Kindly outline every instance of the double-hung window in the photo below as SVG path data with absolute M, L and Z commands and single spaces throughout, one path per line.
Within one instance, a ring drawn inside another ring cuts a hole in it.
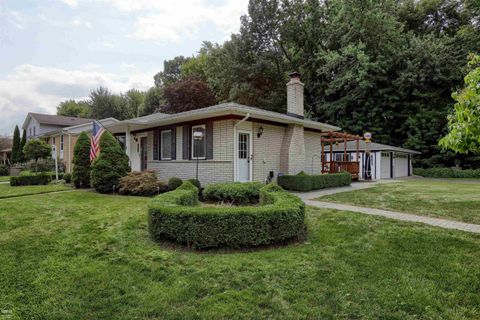
M 206 159 L 206 126 L 204 125 L 197 125 L 192 127 L 192 133 L 191 137 L 192 145 L 192 159 Z
M 164 130 L 160 132 L 161 137 L 161 141 L 160 146 L 161 146 L 160 155 L 160 159 L 163 160 L 171 160 L 172 156 L 172 131 L 170 130 Z

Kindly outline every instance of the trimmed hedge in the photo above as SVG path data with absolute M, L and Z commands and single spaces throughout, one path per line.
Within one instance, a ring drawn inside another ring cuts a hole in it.
M 414 168 L 412 174 L 425 177 L 436 178 L 480 178 L 480 169 L 465 169 L 465 170 L 454 168 L 442 168 L 438 167 L 436 168 L 430 168 L 426 169 L 420 168 Z
M 10 185 L 13 186 L 40 185 L 45 185 L 49 183 L 52 179 L 51 175 L 46 173 L 39 173 L 41 174 L 31 175 L 26 175 L 16 176 L 10 177 Z
M 350 174 L 345 172 L 340 173 L 317 175 L 308 175 L 302 172 L 296 175 L 285 175 L 277 177 L 278 184 L 285 189 L 295 191 L 308 191 L 321 189 L 334 187 L 345 186 L 350 185 L 352 179 Z
M 260 206 L 204 207 L 198 205 L 197 188 L 188 182 L 184 182 L 178 189 L 158 196 L 151 200 L 149 207 L 148 223 L 151 236 L 155 241 L 173 241 L 199 249 L 227 247 L 231 248 L 252 247 L 279 243 L 298 238 L 305 230 L 305 205 L 299 198 L 285 191 L 275 184 L 264 186 L 259 192 Z
M 0 176 L 8 176 L 9 174 L 9 169 L 8 167 L 4 165 L 0 165 Z
M 229 183 L 222 183 L 210 184 L 204 189 L 203 193 L 205 200 L 210 201 L 219 202 L 223 201 L 235 204 L 237 205 L 253 203 L 258 203 L 259 199 L 260 190 L 264 185 L 259 182 L 249 182 L 245 183 L 237 182 L 233 182 Z

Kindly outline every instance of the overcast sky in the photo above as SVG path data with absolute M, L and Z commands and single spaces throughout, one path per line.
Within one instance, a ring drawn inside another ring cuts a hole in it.
M 55 113 L 58 102 L 68 99 L 81 99 L 87 96 L 91 90 L 101 85 L 109 88 L 115 92 L 123 92 L 131 88 L 146 89 L 153 85 L 153 75 L 163 68 L 163 61 L 178 55 L 190 56 L 198 51 L 202 41 L 222 42 L 239 29 L 241 15 L 246 13 L 248 0 L 64 0 L 40 1 L 0 0 L 0 134 L 12 134 L 15 124 L 21 126 L 27 112 Z

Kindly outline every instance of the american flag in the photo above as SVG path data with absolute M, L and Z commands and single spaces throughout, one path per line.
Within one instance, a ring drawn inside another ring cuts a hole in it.
M 90 160 L 92 161 L 99 155 L 100 151 L 100 147 L 99 143 L 101 135 L 105 132 L 105 130 L 101 124 L 98 121 L 94 120 L 93 123 L 93 127 L 91 141 L 90 156 Z

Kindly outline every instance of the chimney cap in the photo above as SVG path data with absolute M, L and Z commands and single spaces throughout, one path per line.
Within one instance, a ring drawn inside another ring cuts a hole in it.
M 291 73 L 290 72 L 289 76 L 291 79 L 296 78 L 300 78 L 301 74 L 299 72 L 295 71 Z

